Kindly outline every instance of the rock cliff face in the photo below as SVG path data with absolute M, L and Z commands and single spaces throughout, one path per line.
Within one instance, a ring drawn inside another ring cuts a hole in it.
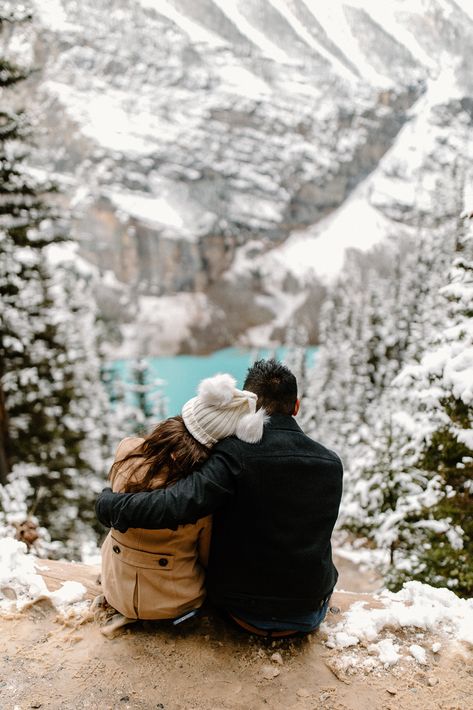
M 216 323 L 225 324 L 213 333 L 199 321 L 192 325 L 193 337 L 177 342 L 174 348 L 208 350 L 244 336 L 249 341 L 283 337 L 290 316 L 307 312 L 311 340 L 317 339 L 317 312 L 327 271 L 307 253 L 303 281 L 280 250 L 302 233 L 321 237 L 329 224 L 358 194 L 364 206 L 392 225 L 400 222 L 399 191 L 392 188 L 394 178 L 407 191 L 419 184 L 415 167 L 429 159 L 430 172 L 441 180 L 443 168 L 438 146 L 430 153 L 421 146 L 430 135 L 441 133 L 433 117 L 433 106 L 443 106 L 444 120 L 467 126 L 456 119 L 458 112 L 471 117 L 473 25 L 472 6 L 450 0 L 420 0 L 414 4 L 395 0 L 382 5 L 368 0 L 334 0 L 329 4 L 306 0 L 81 0 L 31 0 L 36 16 L 21 48 L 30 47 L 34 63 L 42 68 L 32 78 L 42 136 L 34 160 L 60 178 L 73 209 L 73 229 L 85 256 L 104 270 L 112 270 L 136 301 L 142 296 L 160 298 L 183 292 L 203 294 Z M 386 223 L 366 240 L 361 230 L 347 245 L 361 248 L 386 234 Z M 329 245 L 342 255 L 347 243 L 335 233 Z M 408 151 L 405 147 L 406 127 L 416 129 Z M 356 232 L 356 215 L 350 225 Z M 432 91 L 440 83 L 444 91 Z

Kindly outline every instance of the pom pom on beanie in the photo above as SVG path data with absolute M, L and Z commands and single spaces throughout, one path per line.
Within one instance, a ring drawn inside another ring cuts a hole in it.
M 222 406 L 231 402 L 233 398 L 236 387 L 236 380 L 229 374 L 218 374 L 213 377 L 205 379 L 201 382 L 198 388 L 198 396 L 201 402 L 217 406 Z
M 248 443 L 256 443 L 260 441 L 263 435 L 264 424 L 269 418 L 266 414 L 264 409 L 261 409 L 256 412 L 247 414 L 241 417 L 237 424 L 235 435 L 240 439 Z

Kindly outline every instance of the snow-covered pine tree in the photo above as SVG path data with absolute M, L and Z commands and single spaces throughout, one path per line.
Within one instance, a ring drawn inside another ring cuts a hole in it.
M 0 377 L 6 416 L 2 416 L 2 438 L 7 482 L 1 496 L 2 523 L 19 521 L 8 516 L 23 515 L 34 506 L 41 525 L 46 525 L 53 536 L 63 540 L 75 534 L 78 551 L 80 537 L 92 519 L 93 498 L 99 475 L 104 473 L 95 456 L 92 464 L 90 454 L 97 437 L 89 415 L 100 399 L 97 395 L 101 383 L 96 383 L 96 392 L 83 391 L 83 379 L 90 357 L 83 363 L 78 355 L 81 338 L 87 337 L 89 353 L 95 347 L 92 326 L 79 318 L 77 307 L 68 303 L 69 294 L 58 283 L 58 274 L 53 275 L 47 256 L 50 246 L 64 241 L 56 232 L 54 210 L 45 202 L 53 189 L 52 184 L 34 178 L 24 167 L 28 129 L 24 114 L 12 108 L 0 111 Z M 26 74 L 5 60 L 0 67 L 0 87 L 3 95 L 7 87 L 14 87 Z M 77 293 L 82 286 L 81 282 L 70 280 L 69 288 Z M 25 500 L 14 499 L 20 492 Z M 94 424 L 100 429 L 99 418 Z
M 162 380 L 153 377 L 149 363 L 144 357 L 139 357 L 132 360 L 129 366 L 130 370 L 131 381 L 127 386 L 134 405 L 134 420 L 130 422 L 130 433 L 134 433 L 140 435 L 149 431 L 159 421 L 165 418 L 166 414 L 166 408 L 164 399 L 161 388 L 163 384 Z
M 401 543 L 406 521 L 437 501 L 441 487 L 438 476 L 419 465 L 419 443 L 414 418 L 419 405 L 416 389 L 401 393 L 398 387 L 391 386 L 389 375 L 380 398 L 369 406 L 370 441 L 360 443 L 351 452 L 343 515 L 344 524 L 351 530 L 366 537 L 377 547 L 390 552 L 389 559 L 396 562 L 394 577 L 400 578 L 402 569 L 407 580 L 409 573 L 405 568 L 409 566 L 396 551 Z M 391 376 L 406 362 L 419 362 L 433 334 L 445 325 L 444 299 L 439 292 L 439 287 L 445 280 L 454 245 L 455 226 L 457 222 L 455 211 L 460 205 L 451 186 L 437 206 L 437 213 L 430 216 L 428 225 L 420 224 L 416 242 L 405 252 L 399 272 L 398 288 L 392 283 L 391 288 L 397 292 L 391 307 L 391 320 L 394 328 L 388 328 L 382 339 L 390 350 L 391 364 L 395 366 Z M 450 182 L 459 188 L 454 167 Z M 405 403 L 406 396 L 411 398 L 410 407 Z M 410 540 L 415 548 L 415 534 Z
M 351 349 L 350 342 L 354 324 L 354 315 L 349 304 L 351 293 L 349 285 L 342 277 L 330 291 L 321 311 L 320 334 L 321 342 L 314 367 L 308 369 L 306 390 L 300 413 L 301 424 L 308 434 L 334 448 L 343 456 L 349 435 L 352 417 L 347 415 L 351 391 L 347 386 L 351 378 L 350 357 Z
M 371 404 L 376 403 L 398 369 L 405 336 L 397 317 L 396 305 L 399 288 L 395 271 L 398 253 L 396 244 L 386 254 L 376 253 L 368 260 L 355 253 L 350 254 L 340 277 L 333 286 L 322 311 L 321 326 L 321 345 L 315 366 L 311 372 L 303 415 L 304 425 L 313 436 L 319 437 L 340 452 L 343 457 L 353 452 L 353 447 L 370 438 L 369 429 Z
M 126 362 L 126 368 L 118 367 L 116 363 L 110 362 L 103 365 L 101 377 L 107 392 L 113 413 L 111 438 L 117 443 L 125 436 L 142 435 L 152 429 L 156 424 L 167 416 L 167 402 L 162 390 L 165 381 L 155 377 L 150 366 L 149 362 L 146 358 L 136 357 Z
M 406 472 L 418 471 L 425 477 L 432 491 L 431 498 L 405 518 L 400 527 L 394 566 L 390 573 L 390 583 L 395 589 L 407 578 L 419 579 L 435 586 L 448 586 L 461 595 L 470 596 L 473 592 L 473 464 L 473 230 L 459 225 L 456 234 L 456 250 L 448 284 L 441 290 L 446 303 L 447 316 L 444 327 L 435 335 L 420 364 L 406 367 L 397 380 L 404 389 L 405 405 L 411 410 L 412 422 L 410 427 L 412 434 L 411 450 L 416 451 L 416 466 Z
M 372 280 L 363 329 L 364 337 L 360 339 L 367 355 L 371 396 L 376 395 L 368 402 L 364 418 L 364 436 L 355 440 L 350 452 L 344 508 L 342 515 L 344 525 L 356 534 L 364 536 L 378 547 L 390 552 L 391 559 L 397 543 L 399 528 L 408 512 L 417 508 L 427 484 L 425 473 L 416 470 L 410 445 L 411 437 L 396 388 L 391 383 L 407 361 L 419 360 L 432 329 L 441 319 L 438 288 L 446 259 L 446 243 L 443 226 L 436 234 L 419 230 L 414 241 L 400 242 L 392 255 L 392 269 L 386 278 Z M 430 492 L 426 499 L 431 501 Z
M 349 256 L 341 277 L 334 286 L 323 311 L 321 328 L 322 343 L 314 370 L 310 374 L 310 385 L 303 409 L 304 425 L 311 435 L 336 449 L 344 458 L 346 473 L 341 523 L 354 534 L 364 536 L 377 546 L 393 553 L 397 543 L 399 526 L 411 510 L 418 510 L 420 500 L 433 500 L 425 472 L 415 470 L 406 418 L 397 399 L 397 390 L 392 388 L 392 381 L 407 361 L 419 360 L 432 324 L 440 321 L 438 286 L 444 275 L 448 245 L 445 236 L 445 224 L 439 227 L 433 238 L 430 230 L 421 228 L 415 238 L 399 239 L 384 247 L 382 253 Z M 406 466 L 412 472 L 406 475 Z
M 81 438 L 79 463 L 82 467 L 82 474 L 74 477 L 71 486 L 79 508 L 78 519 L 85 524 L 84 532 L 87 536 L 87 527 L 97 527 L 93 503 L 95 494 L 101 490 L 105 474 L 111 463 L 111 457 L 116 441 L 116 426 L 115 415 L 101 379 L 104 365 L 104 357 L 101 351 L 103 336 L 100 318 L 95 297 L 96 283 L 99 276 L 95 268 L 79 257 L 76 243 L 69 243 L 48 246 L 45 250 L 50 272 L 50 291 L 53 298 L 53 319 L 56 326 L 58 339 L 66 345 L 67 357 L 62 366 L 63 382 L 68 381 L 74 393 L 68 411 L 68 425 L 74 429 Z M 47 514 L 48 501 L 37 506 L 37 514 Z

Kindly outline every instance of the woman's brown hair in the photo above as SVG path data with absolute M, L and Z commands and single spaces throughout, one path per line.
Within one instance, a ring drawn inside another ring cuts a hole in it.
M 134 493 L 158 487 L 165 487 L 190 474 L 196 466 L 202 463 L 209 457 L 210 449 L 199 442 L 192 436 L 186 428 L 181 416 L 175 416 L 160 422 L 141 444 L 121 459 L 112 464 L 108 479 L 113 479 L 118 472 L 125 466 L 130 469 L 127 473 L 127 480 L 122 492 Z M 156 482 L 158 476 L 164 480 L 157 487 Z M 147 470 L 144 475 L 137 475 L 139 471 Z

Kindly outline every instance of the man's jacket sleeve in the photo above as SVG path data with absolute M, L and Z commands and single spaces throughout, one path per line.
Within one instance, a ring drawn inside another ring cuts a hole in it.
M 109 489 L 104 489 L 98 498 L 95 507 L 98 520 L 106 527 L 112 527 L 124 533 L 129 528 L 159 529 L 166 528 L 175 528 L 181 524 L 193 523 L 205 516 L 214 512 L 228 502 L 234 494 L 235 476 L 241 468 L 236 441 L 229 439 L 216 446 L 209 459 L 201 468 L 167 488 L 137 493 L 114 493 Z

